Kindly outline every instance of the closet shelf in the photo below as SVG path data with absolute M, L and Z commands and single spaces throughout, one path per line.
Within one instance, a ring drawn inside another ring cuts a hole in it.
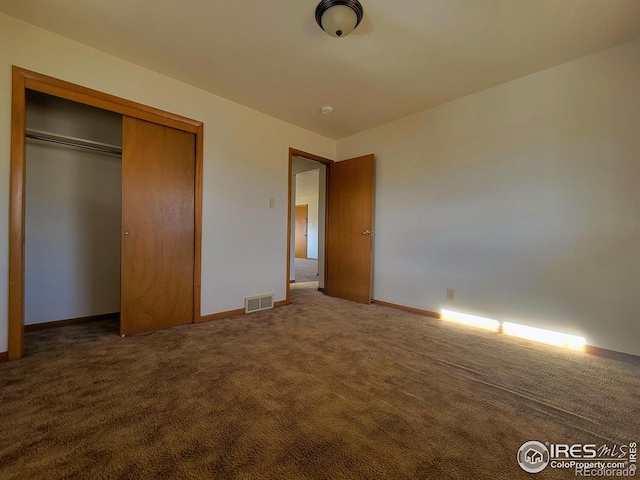
M 116 155 L 122 155 L 122 148 L 119 146 L 68 136 L 53 133 L 34 129 L 26 129 L 26 137 L 30 139 L 54 143 L 60 145 L 84 149 L 104 153 Z

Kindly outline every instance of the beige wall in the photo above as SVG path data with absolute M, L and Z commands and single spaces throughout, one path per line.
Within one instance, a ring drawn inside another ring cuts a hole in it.
M 435 311 L 444 308 L 582 335 L 593 345 L 640 355 L 640 117 L 640 41 L 634 41 L 434 108 L 339 141 L 337 151 L 339 160 L 373 152 L 377 155 L 374 299 Z M 447 287 L 456 289 L 456 301 L 446 301 Z
M 204 315 L 243 307 L 245 296 L 274 292 L 276 301 L 285 298 L 288 170 L 288 148 L 292 147 L 329 158 L 335 158 L 335 142 L 224 99 L 4 15 L 0 14 L 0 205 L 0 311 L 0 352 L 7 350 L 7 301 L 8 221 L 11 85 L 11 66 L 15 65 L 202 121 L 205 125 L 202 282 L 202 311 Z M 275 210 L 268 209 L 268 198 L 275 198 Z

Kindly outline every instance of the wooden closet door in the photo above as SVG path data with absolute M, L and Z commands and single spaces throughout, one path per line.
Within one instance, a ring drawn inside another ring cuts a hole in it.
M 193 322 L 194 283 L 194 229 L 195 136 L 190 133 L 124 116 L 123 121 L 122 189 L 121 298 L 121 310 L 120 331 L 123 336 L 180 324 Z

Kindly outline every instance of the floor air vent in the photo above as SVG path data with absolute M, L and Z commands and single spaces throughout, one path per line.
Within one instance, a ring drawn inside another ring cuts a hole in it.
M 264 310 L 273 308 L 273 293 L 268 295 L 264 295 L 252 297 L 245 297 L 245 313 L 249 313 Z

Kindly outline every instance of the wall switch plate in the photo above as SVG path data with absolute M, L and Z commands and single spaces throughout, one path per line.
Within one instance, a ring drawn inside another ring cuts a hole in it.
M 270 209 L 274 209 L 275 207 L 275 199 L 271 198 L 269 198 L 268 203 L 268 208 Z
M 446 289 L 447 300 L 455 300 L 455 289 L 449 288 Z

